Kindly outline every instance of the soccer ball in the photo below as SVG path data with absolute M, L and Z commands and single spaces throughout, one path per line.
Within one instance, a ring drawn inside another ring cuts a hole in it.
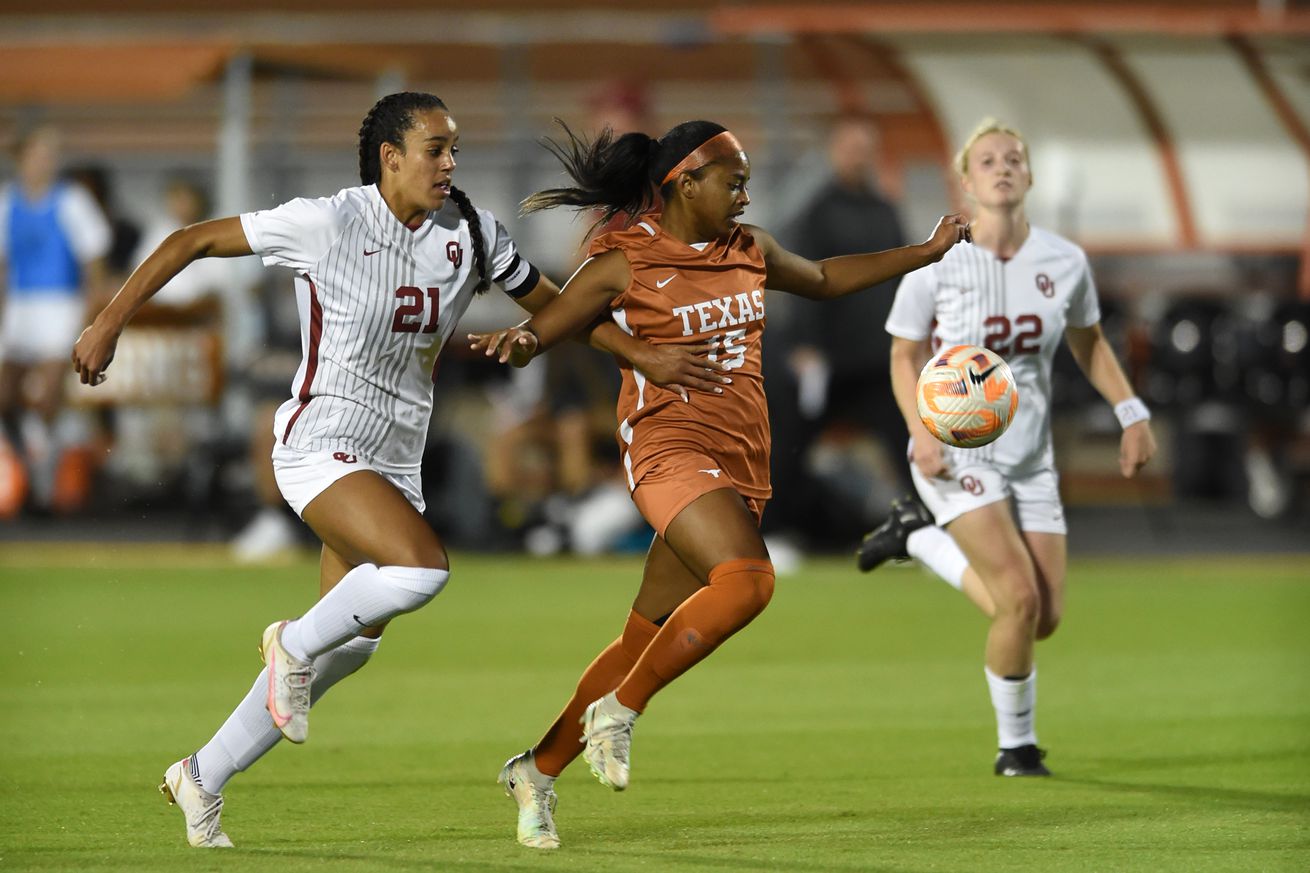
M 960 448 L 972 448 L 989 444 L 1005 432 L 1012 420 L 1020 399 L 1010 368 L 1000 356 L 980 346 L 957 345 L 935 355 L 922 370 L 917 383 L 917 407 L 920 418 L 930 433 L 943 443 Z

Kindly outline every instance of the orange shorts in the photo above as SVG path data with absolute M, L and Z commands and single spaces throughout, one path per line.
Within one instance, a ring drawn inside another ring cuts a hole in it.
M 718 489 L 735 489 L 735 485 L 708 455 L 686 451 L 679 451 L 660 458 L 642 478 L 632 493 L 632 499 L 647 522 L 663 537 L 668 527 L 680 512 L 702 495 Z M 766 503 L 766 499 L 741 496 L 747 508 L 759 524 Z

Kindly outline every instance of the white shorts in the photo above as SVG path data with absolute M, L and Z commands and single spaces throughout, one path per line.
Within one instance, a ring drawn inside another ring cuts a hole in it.
M 398 489 L 421 515 L 425 509 L 420 474 L 399 474 L 383 472 L 374 468 L 363 458 L 344 452 L 302 452 L 277 442 L 272 454 L 276 482 L 286 502 L 301 518 L 306 505 L 342 477 L 361 470 L 371 470 L 384 478 Z
M 911 462 L 911 478 L 922 501 L 932 513 L 938 525 L 943 527 L 967 512 L 1011 497 L 1019 528 L 1024 531 L 1068 535 L 1058 488 L 1058 474 L 1054 468 L 1047 467 L 1021 477 L 1010 477 L 988 464 L 975 464 L 952 471 L 950 478 L 925 478 Z
M 70 361 L 73 346 L 84 326 L 85 302 L 80 296 L 53 293 L 15 295 L 11 293 L 4 304 L 3 325 L 0 329 L 0 348 L 6 361 L 24 365 L 31 365 L 54 360 Z

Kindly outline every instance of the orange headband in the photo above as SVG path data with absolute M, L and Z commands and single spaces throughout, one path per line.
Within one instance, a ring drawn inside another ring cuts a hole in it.
M 740 143 L 730 131 L 724 130 L 700 145 L 672 168 L 660 183 L 660 188 L 681 173 L 698 169 L 720 158 L 745 152 Z

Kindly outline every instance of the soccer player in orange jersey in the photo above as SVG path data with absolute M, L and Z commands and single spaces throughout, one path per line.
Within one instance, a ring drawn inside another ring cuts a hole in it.
M 604 209 L 606 219 L 623 211 L 638 219 L 629 229 L 601 235 L 591 244 L 588 259 L 553 301 L 516 328 L 470 336 L 473 347 L 517 366 L 589 325 L 604 312 L 633 337 L 658 345 L 703 340 L 713 347 L 712 362 L 731 381 L 707 391 L 682 392 L 656 386 L 640 369 L 620 362 L 623 382 L 618 408 L 618 436 L 631 497 L 657 534 L 650 547 L 642 583 L 622 632 L 588 667 L 564 710 L 532 749 L 509 760 L 499 777 L 519 805 L 518 841 L 533 848 L 554 848 L 560 845 L 553 821 L 554 779 L 581 752 L 600 781 L 618 791 L 628 786 L 632 727 L 654 694 L 703 659 L 764 609 L 773 593 L 774 571 L 757 523 L 769 495 L 770 432 L 760 362 L 766 287 L 817 299 L 837 298 L 936 261 L 969 233 L 963 216 L 944 216 L 927 242 L 886 251 L 812 262 L 784 249 L 766 231 L 737 221 L 749 203 L 750 161 L 735 136 L 717 123 L 694 121 L 678 125 L 657 140 L 637 132 L 615 138 L 608 129 L 589 142 L 567 130 L 567 142 L 552 145 L 576 185 L 535 193 L 523 203 L 526 211 L 566 206 Z M 662 214 L 649 213 L 657 190 L 664 203 Z

